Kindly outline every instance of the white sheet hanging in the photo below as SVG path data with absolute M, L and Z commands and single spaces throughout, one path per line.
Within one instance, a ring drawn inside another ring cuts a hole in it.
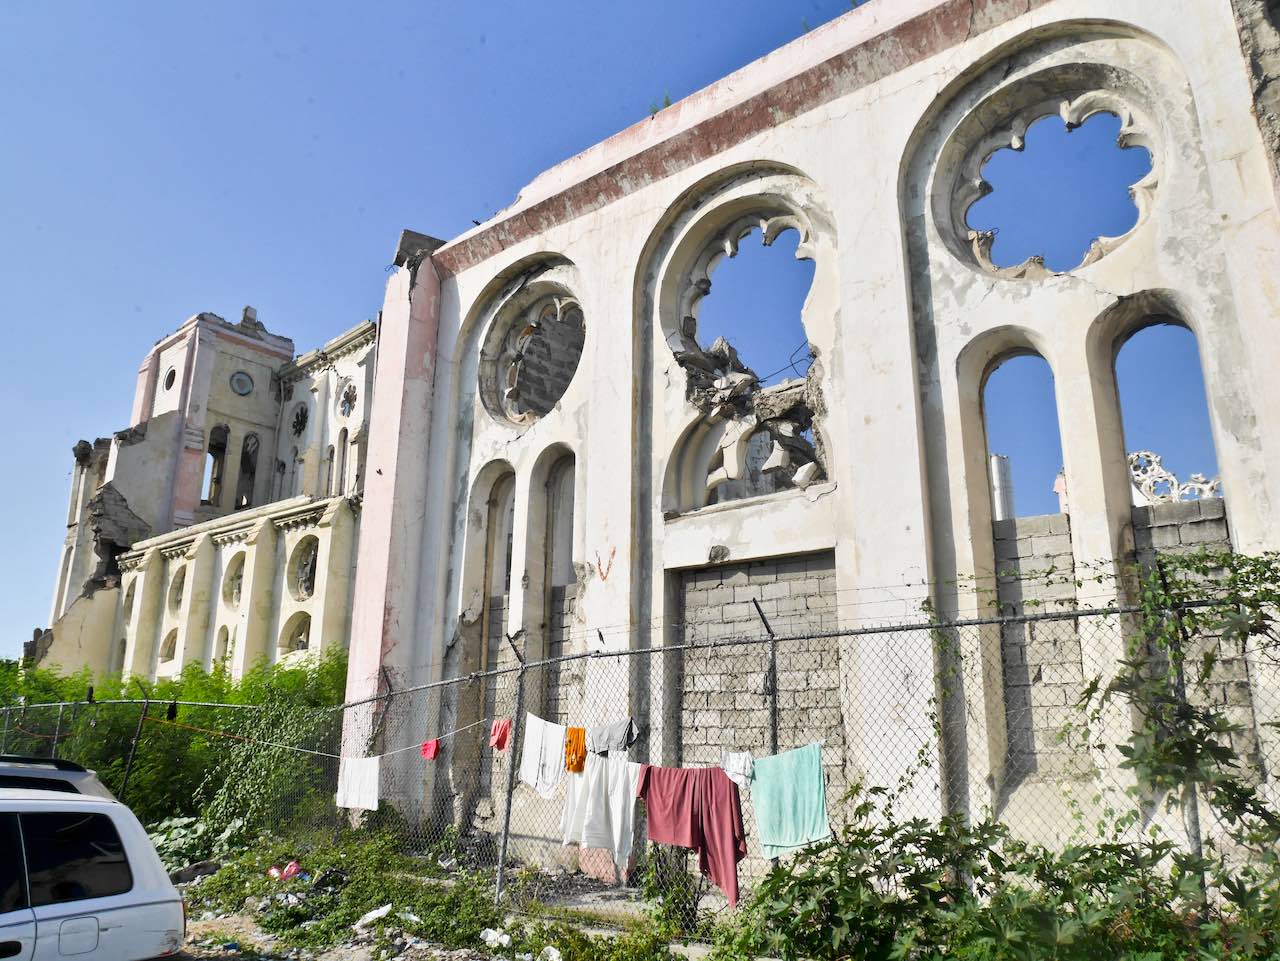
M 379 803 L 380 771 L 381 756 L 363 758 L 341 758 L 336 799 L 338 807 L 353 809 L 377 810 Z

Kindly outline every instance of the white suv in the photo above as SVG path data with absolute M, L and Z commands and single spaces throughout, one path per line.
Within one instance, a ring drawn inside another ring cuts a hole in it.
M 32 757 L 4 754 L 0 758 L 0 788 L 26 788 L 36 790 L 61 791 L 95 796 L 114 800 L 114 795 L 103 785 L 94 772 L 74 762 L 62 759 Z
M 0 958 L 21 961 L 54 961 L 73 954 L 84 961 L 137 961 L 178 953 L 185 937 L 184 905 L 139 821 L 125 805 L 113 800 L 59 791 L 0 788 Z

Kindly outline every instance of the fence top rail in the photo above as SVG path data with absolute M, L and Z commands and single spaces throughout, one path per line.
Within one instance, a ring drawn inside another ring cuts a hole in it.
M 235 704 L 231 703 L 179 700 L 158 698 L 146 699 L 137 698 L 133 699 L 104 699 L 6 704 L 0 706 L 0 711 L 18 711 L 35 708 L 72 707 L 92 707 L 108 705 L 144 705 L 148 704 L 158 706 L 173 704 L 183 707 L 192 707 L 246 709 L 259 710 L 269 705 L 246 703 Z M 333 707 L 316 706 L 308 709 L 319 711 L 331 710 Z
M 586 651 L 428 682 L 347 702 L 334 708 L 343 710 L 408 694 L 576 661 L 631 657 L 712 648 L 775 644 L 818 639 L 833 639 L 901 633 L 944 631 L 961 628 L 1029 623 L 1078 620 L 1082 618 L 1139 614 L 1144 608 L 1131 605 L 1114 605 L 1102 608 L 1086 608 L 1015 615 L 996 615 L 945 620 L 939 619 L 891 624 L 883 624 L 771 636 L 765 634 L 689 643 L 604 651 Z M 1214 601 L 1204 600 L 1182 603 L 1176 608 L 1184 609 L 1210 606 Z
M 934 619 L 892 624 L 880 624 L 771 636 L 766 634 L 718 639 L 699 642 L 613 650 L 586 651 L 428 682 L 330 706 L 308 708 L 317 711 L 341 711 L 406 695 L 572 662 L 757 645 L 777 645 L 806 640 L 838 639 L 889 634 L 946 631 L 974 627 L 1076 620 L 1084 618 L 1141 614 L 1144 608 L 1131 605 L 1114 605 L 1102 608 L 1084 608 L 1023 614 L 947 619 Z M 5 713 L 35 708 L 113 705 L 175 704 L 179 706 L 260 710 L 269 705 L 158 699 L 105 699 L 90 701 L 64 701 L 0 706 Z M 1214 600 L 1183 602 L 1177 610 L 1211 606 Z

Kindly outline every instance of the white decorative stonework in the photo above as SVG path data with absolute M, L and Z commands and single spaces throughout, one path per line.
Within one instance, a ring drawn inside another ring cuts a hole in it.
M 1207 479 L 1202 473 L 1192 473 L 1187 482 L 1180 482 L 1176 476 L 1163 466 L 1161 456 L 1151 451 L 1138 451 L 1128 454 L 1128 463 L 1133 483 L 1137 490 L 1148 503 L 1173 502 L 1222 496 L 1221 480 L 1217 478 Z

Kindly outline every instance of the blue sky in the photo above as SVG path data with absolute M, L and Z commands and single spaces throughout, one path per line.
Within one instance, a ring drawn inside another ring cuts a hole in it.
M 8 512 L 0 611 L 0 656 L 13 656 L 34 627 L 45 625 L 64 520 L 72 445 L 126 426 L 138 366 L 152 343 L 194 313 L 207 309 L 234 320 L 246 303 L 256 305 L 261 320 L 305 350 L 377 311 L 397 235 L 404 226 L 447 239 L 501 209 L 538 172 L 644 117 L 666 95 L 678 99 L 849 9 L 848 0 L 706 0 L 700 3 L 605 4 L 548 0 L 538 4 L 136 3 L 14 2 L 0 6 L 0 311 L 8 338 L 9 426 L 0 497 Z M 721 266 L 703 323 L 738 323 L 747 362 L 763 375 L 786 363 L 796 338 L 759 335 L 793 325 L 812 267 L 794 260 L 794 239 L 783 238 L 766 251 L 752 238 L 738 259 Z M 772 288 L 747 269 L 756 257 L 779 270 Z M 781 364 L 769 352 L 786 339 Z M 749 278 L 735 294 L 731 273 Z

